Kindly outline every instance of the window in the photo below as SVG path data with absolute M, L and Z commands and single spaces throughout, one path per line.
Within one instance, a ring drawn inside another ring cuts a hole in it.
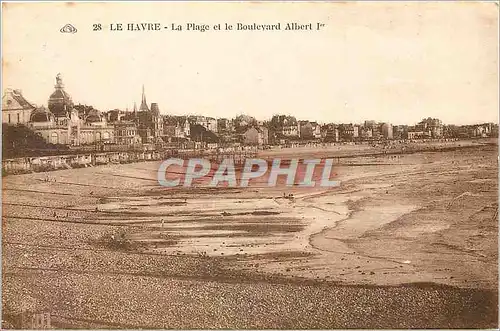
M 20 115 L 18 112 L 17 117 L 17 123 L 20 123 Z
M 8 123 L 11 123 L 11 116 L 12 115 L 8 114 Z
M 55 132 L 54 132 L 51 134 L 50 141 L 53 144 L 58 144 L 59 140 L 58 142 L 58 134 Z

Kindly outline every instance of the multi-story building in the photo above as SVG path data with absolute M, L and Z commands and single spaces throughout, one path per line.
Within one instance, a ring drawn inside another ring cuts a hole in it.
M 232 127 L 236 130 L 240 130 L 241 128 L 245 128 L 252 125 L 258 125 L 256 119 L 248 115 L 242 114 L 240 114 L 233 119 L 232 123 Z
M 336 125 L 329 123 L 331 124 L 326 124 L 322 126 L 321 127 L 321 133 L 322 139 L 326 142 L 335 142 L 339 141 L 339 131 Z
M 218 129 L 218 125 L 216 119 L 212 117 L 200 116 L 189 116 L 188 120 L 191 125 L 199 125 L 205 128 L 205 129 L 214 133 L 217 133 Z
M 359 135 L 362 140 L 369 140 L 373 139 L 373 131 L 372 127 L 366 126 L 362 126 L 361 128 L 360 126 L 360 131 Z
M 491 135 L 489 136 L 494 137 L 498 137 L 499 133 L 499 125 L 497 123 L 493 123 L 491 129 Z
M 427 132 L 421 131 L 409 130 L 407 133 L 407 139 L 422 139 L 430 137 L 425 133 Z
M 408 128 L 407 125 L 396 125 L 394 126 L 393 127 L 393 139 L 403 139 L 408 136 L 407 135 Z
M 141 104 L 138 112 L 135 103 L 134 106 L 134 113 L 135 117 L 134 119 L 137 124 L 138 132 L 141 138 L 143 143 L 160 143 L 164 141 L 160 138 L 164 135 L 163 124 L 163 120 L 161 117 L 158 105 L 157 103 L 152 103 L 149 109 L 146 99 L 145 91 L 143 85 L 142 92 L 142 97 Z
M 379 124 L 376 121 L 372 120 L 366 120 L 363 125 L 362 130 L 364 132 L 360 133 L 362 139 L 371 140 L 379 140 L 382 136 L 381 128 Z
M 300 130 L 299 125 L 295 117 L 286 115 L 274 115 L 269 123 L 270 128 L 274 139 L 285 138 L 298 138 L 300 135 Z
M 179 139 L 188 139 L 190 136 L 190 124 L 186 116 L 165 116 L 163 120 L 164 124 L 164 134 L 170 141 L 172 138 Z
M 219 133 L 223 133 L 227 134 L 231 133 L 234 129 L 234 125 L 233 125 L 232 121 L 226 118 L 218 118 L 217 121 L 217 132 Z
M 384 139 L 393 139 L 393 128 L 392 124 L 388 123 L 383 123 L 381 126 L 381 132 Z
M 249 145 L 267 145 L 269 142 L 269 132 L 267 128 L 263 126 L 257 127 L 259 126 L 252 126 L 247 129 L 243 134 L 243 143 Z
M 433 118 L 427 117 L 429 118 L 424 119 L 420 122 L 417 125 L 418 130 L 424 132 L 425 136 L 435 138 L 441 138 L 443 135 L 443 125 L 441 121 L 441 120 Z
M 32 112 L 36 108 L 32 104 L 23 97 L 21 90 L 14 89 L 6 89 L 2 98 L 2 122 L 4 123 L 13 125 L 18 124 L 26 124 L 30 121 L 30 117 Z
M 365 127 L 372 128 L 376 125 L 376 121 L 372 120 L 366 120 L 365 119 L 364 124 L 363 126 Z
M 340 124 L 338 127 L 340 139 L 344 141 L 352 141 L 354 137 L 354 126 L 351 124 Z
M 131 145 L 140 144 L 142 141 L 141 137 L 139 136 L 136 123 L 134 121 L 126 120 L 120 120 L 113 123 L 114 127 L 114 135 L 116 144 L 125 145 Z
M 215 133 L 219 132 L 218 131 L 218 128 L 217 119 L 216 119 L 212 117 L 206 117 L 206 126 L 204 126 L 206 129 Z
M 382 124 L 376 123 L 372 126 L 372 136 L 374 140 L 379 140 L 383 137 L 381 125 Z
M 360 126 L 355 124 L 354 126 L 353 124 L 353 138 L 357 140 L 359 138 L 360 134 Z
M 48 102 L 48 109 L 43 106 L 35 109 L 31 114 L 28 126 L 41 135 L 48 143 L 69 145 L 78 146 L 76 145 L 103 143 L 112 143 L 114 139 L 114 127 L 108 124 L 106 118 L 97 109 L 92 109 L 88 114 L 81 118 L 77 109 L 75 109 L 71 96 L 65 91 L 61 76 L 59 73 L 56 77 L 55 91 L 50 96 Z
M 111 123 L 119 121 L 133 120 L 134 113 L 133 113 L 129 111 L 125 111 L 118 109 L 112 109 L 114 110 L 109 110 L 107 113 L 107 121 Z
M 281 124 L 282 124 L 281 130 L 281 134 L 286 137 L 298 137 L 299 135 L 299 130 L 298 123 L 295 117 L 291 116 L 286 116 L 283 120 Z
M 298 121 L 298 126 L 300 138 L 305 139 L 320 139 L 321 137 L 321 127 L 317 122 L 303 121 Z
M 313 139 L 313 131 L 312 124 L 308 121 L 298 121 L 299 134 L 300 138 L 305 139 Z
M 495 134 L 495 126 L 497 127 L 497 131 L 499 126 L 492 123 L 482 123 L 484 124 L 480 124 L 472 126 L 470 130 L 470 136 L 473 137 L 495 137 L 499 134 Z

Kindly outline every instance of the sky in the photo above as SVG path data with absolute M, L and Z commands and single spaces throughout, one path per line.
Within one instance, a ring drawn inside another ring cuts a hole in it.
M 340 123 L 360 123 L 369 119 L 397 124 L 413 124 L 425 117 L 435 117 L 447 124 L 468 124 L 498 121 L 499 104 L 498 63 L 498 7 L 495 3 L 449 2 L 424 2 L 248 3 L 209 3 L 197 2 L 146 3 L 125 2 L 121 3 L 2 3 L 2 87 L 21 89 L 28 100 L 37 105 L 45 105 L 54 88 L 56 74 L 61 73 L 67 91 L 76 103 L 91 105 L 100 110 L 132 108 L 135 101 L 139 106 L 144 83 L 148 103 L 157 102 L 162 114 L 196 114 L 230 118 L 242 113 L 264 120 L 275 114 L 290 114 L 300 119 Z M 158 23 L 169 28 L 159 31 L 110 31 L 110 24 Z M 225 23 L 235 25 L 239 22 L 246 24 L 281 24 L 282 31 L 246 31 L 224 30 Z M 312 23 L 314 31 L 283 31 L 287 22 Z M 210 25 L 210 31 L 186 31 L 187 23 Z M 60 29 L 70 22 L 77 30 L 76 34 L 61 33 Z M 171 24 L 182 25 L 184 31 L 172 31 Z M 102 31 L 93 31 L 93 24 L 101 24 Z M 222 31 L 212 30 L 215 24 L 221 24 Z M 326 24 L 316 31 L 317 23 Z

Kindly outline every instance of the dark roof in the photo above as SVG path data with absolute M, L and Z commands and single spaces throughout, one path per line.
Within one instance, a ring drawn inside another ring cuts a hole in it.
M 149 108 L 146 102 L 145 101 L 144 99 L 141 103 L 140 108 L 139 106 L 139 111 L 149 111 Z
M 48 121 L 54 116 L 49 110 L 42 106 L 42 107 L 35 109 L 32 113 L 30 117 L 30 121 L 33 122 L 46 122 Z
M 253 126 L 249 126 L 245 131 L 244 129 L 245 134 L 248 130 L 253 129 L 255 129 L 257 132 L 262 133 L 265 131 L 263 129 L 266 127 Z
M 61 89 L 56 89 L 51 95 L 49 98 L 52 99 L 71 99 L 71 96 L 65 91 Z
M 86 121 L 89 122 L 100 122 L 102 118 L 102 115 L 100 111 L 96 109 L 91 109 L 89 112 L 88 116 L 86 117 Z
M 157 103 L 151 103 L 151 112 L 156 116 L 158 116 L 160 113 L 159 108 Z
M 70 95 L 66 92 L 65 92 L 61 86 L 56 86 L 56 88 L 49 98 L 48 103 L 48 107 L 52 113 L 58 116 L 64 115 L 71 110 L 74 106 Z
M 164 116 L 163 119 L 164 123 L 168 125 L 172 125 L 176 126 L 177 125 L 184 126 L 186 121 L 187 121 L 187 117 L 185 116 L 178 116 L 166 115 L 168 116 Z

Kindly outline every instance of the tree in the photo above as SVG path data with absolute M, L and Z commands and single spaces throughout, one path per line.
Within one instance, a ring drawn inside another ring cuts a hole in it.
M 2 126 L 2 154 L 4 158 L 21 157 L 31 155 L 38 155 L 43 154 L 43 150 L 55 150 L 68 149 L 65 146 L 46 143 L 44 139 L 39 135 L 26 126 L 20 124 L 15 126 L 4 124 Z

